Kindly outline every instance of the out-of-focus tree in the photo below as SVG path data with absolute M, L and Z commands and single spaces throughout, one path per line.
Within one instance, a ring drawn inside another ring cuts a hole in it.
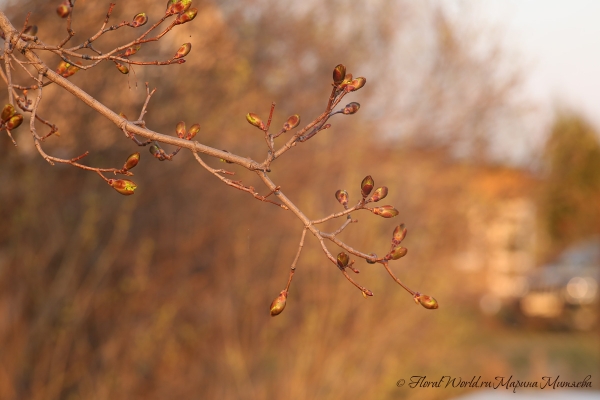
M 598 132 L 581 116 L 573 112 L 558 111 L 551 128 L 543 154 L 544 180 L 540 193 L 540 211 L 543 225 L 549 236 L 549 248 L 558 251 L 573 242 L 591 235 L 600 233 L 600 142 Z

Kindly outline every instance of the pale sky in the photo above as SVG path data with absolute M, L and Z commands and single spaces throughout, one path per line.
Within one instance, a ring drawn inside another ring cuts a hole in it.
M 552 110 L 555 105 L 563 105 L 579 111 L 600 130 L 600 0 L 483 0 L 480 9 L 489 15 L 492 20 L 504 28 L 506 42 L 509 47 L 521 53 L 525 65 L 533 67 L 528 70 L 526 93 Z

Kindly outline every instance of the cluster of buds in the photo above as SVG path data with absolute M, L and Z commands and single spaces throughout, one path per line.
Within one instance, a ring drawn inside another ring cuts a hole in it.
M 339 64 L 334 68 L 333 73 L 333 78 L 334 84 L 339 90 L 343 90 L 347 92 L 355 91 L 363 87 L 366 83 L 366 78 L 362 77 L 353 78 L 352 73 L 346 73 L 346 68 L 343 64 Z
M 198 124 L 194 124 L 188 129 L 190 130 L 186 130 L 186 125 L 184 121 L 180 121 L 176 126 L 176 133 L 179 138 L 188 140 L 192 140 L 200 130 L 200 125 Z
M 56 11 L 57 11 L 57 13 L 61 18 L 65 18 L 69 16 L 72 10 L 72 6 L 70 1 L 68 0 L 64 0 L 58 7 Z
M 78 72 L 80 68 L 78 66 L 65 61 L 62 61 L 57 68 L 56 72 L 60 75 L 65 78 L 67 78 L 73 75 L 77 72 Z M 81 65 L 81 63 L 79 62 L 75 62 L 79 65 Z
M 6 104 L 3 109 L 1 115 L 1 126 L 9 131 L 13 130 L 20 126 L 23 120 L 23 115 L 17 113 L 15 107 L 11 104 Z

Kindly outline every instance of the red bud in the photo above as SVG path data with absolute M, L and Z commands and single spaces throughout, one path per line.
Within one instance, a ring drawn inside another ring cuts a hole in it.
M 154 144 L 150 146 L 149 150 L 152 155 L 156 158 L 161 159 L 162 155 L 161 154 L 160 148 L 155 144 Z
M 348 104 L 347 104 L 345 108 L 343 110 L 343 114 L 349 115 L 352 114 L 356 113 L 359 109 L 360 108 L 360 104 L 356 102 L 352 102 Z
M 123 57 L 128 57 L 135 54 L 140 50 L 141 46 L 142 45 L 136 45 L 134 46 L 128 47 L 123 54 Z
M 180 47 L 177 51 L 174 57 L 172 58 L 177 59 L 178 59 L 186 56 L 191 50 L 191 43 L 184 43 L 184 44 L 180 46 Z
M 20 126 L 23 120 L 23 116 L 20 114 L 15 114 L 10 118 L 6 124 L 6 129 L 11 130 L 15 129 Z
M 347 89 L 349 91 L 355 91 L 361 88 L 365 85 L 366 81 L 367 80 L 363 77 L 358 77 L 350 82 L 350 84 L 348 84 Z
M 124 165 L 123 169 L 125 170 L 129 170 L 133 168 L 138 164 L 140 158 L 140 154 L 141 153 L 138 152 L 131 154 L 127 159 L 125 164 Z
M 248 113 L 246 116 L 247 121 L 252 125 L 262 130 L 266 129 L 262 121 L 256 114 L 252 113 Z
M 346 76 L 346 68 L 343 64 L 339 64 L 334 68 L 333 73 L 333 80 L 335 85 L 337 85 L 341 84 L 344 80 Z
M 144 25 L 148 22 L 148 18 L 146 14 L 147 13 L 142 12 L 135 15 L 133 18 L 131 26 L 134 27 L 139 27 Z
M 128 66 L 119 63 L 115 61 L 115 64 L 118 70 L 123 74 L 127 74 L 129 73 L 129 69 Z
M 377 215 L 381 216 L 385 218 L 391 218 L 397 216 L 400 212 L 394 208 L 390 205 L 384 205 L 386 206 L 377 207 L 373 208 L 373 213 Z
M 1 120 L 4 122 L 8 121 L 10 118 L 16 114 L 16 110 L 12 104 L 6 104 L 3 109 L 1 115 Z
M 186 140 L 190 140 L 193 139 L 200 130 L 200 126 L 199 124 L 195 124 L 191 126 L 185 138 Z
M 407 228 L 406 230 L 405 224 L 401 224 L 394 229 L 393 233 L 393 237 L 392 239 L 393 243 L 398 244 L 404 239 L 407 233 Z
M 132 195 L 137 187 L 135 183 L 129 180 L 123 179 L 109 179 L 108 184 L 121 194 L 126 195 Z
M 385 258 L 388 260 L 395 260 L 399 259 L 403 257 L 407 254 L 407 249 L 403 247 L 399 246 L 396 246 Z
M 336 199 L 345 207 L 347 206 L 349 200 L 349 196 L 346 190 L 337 190 L 335 194 Z
M 349 257 L 347 253 L 343 252 L 342 252 L 338 254 L 337 259 L 337 265 L 341 268 L 343 269 L 344 268 L 348 265 L 349 261 Z
M 432 297 L 427 295 L 419 294 L 421 293 L 416 293 L 414 298 L 417 303 L 421 304 L 424 308 L 429 309 L 436 309 L 439 307 L 438 302 Z
M 274 300 L 273 301 L 270 306 L 270 315 L 273 316 L 279 315 L 284 309 L 286 305 L 287 295 L 287 291 L 283 290 L 285 291 L 280 292 L 279 296 Z
M 379 188 L 374 192 L 374 193 L 371 198 L 372 201 L 377 202 L 382 199 L 386 197 L 388 193 L 388 188 L 384 186 Z
M 176 24 L 183 24 L 188 22 L 192 20 L 196 17 L 198 11 L 196 8 L 192 8 L 187 11 L 186 12 L 179 15 L 176 20 Z
M 361 183 L 361 193 L 363 197 L 364 198 L 365 198 L 369 195 L 372 190 L 374 186 L 374 182 L 373 178 L 369 175 L 365 177 Z
M 167 4 L 167 13 L 177 14 L 182 13 L 186 11 L 191 7 L 192 1 L 190 0 L 170 0 Z
M 71 11 L 71 8 L 68 2 L 63 2 L 63 3 L 59 5 L 57 9 L 57 13 L 61 18 L 65 18 L 68 17 Z
M 296 114 L 289 117 L 285 124 L 284 123 L 283 130 L 288 131 L 295 128 L 299 125 L 300 121 L 300 116 Z
M 186 125 L 184 121 L 180 121 L 176 126 L 176 133 L 179 138 L 184 138 L 186 134 Z

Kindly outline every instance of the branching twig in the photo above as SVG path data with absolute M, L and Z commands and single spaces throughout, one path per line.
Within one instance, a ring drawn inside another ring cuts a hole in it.
M 259 120 L 249 119 L 250 123 L 263 130 L 268 152 L 266 159 L 261 163 L 245 157 L 207 146 L 192 140 L 200 128 L 196 123 L 187 134 L 183 120 L 177 128 L 177 137 L 152 131 L 146 127 L 145 118 L 150 100 L 156 91 L 146 81 L 146 98 L 136 121 L 129 121 L 123 114 L 117 114 L 65 78 L 81 69 L 90 70 L 103 61 L 114 61 L 121 72 L 128 73 L 130 65 L 159 65 L 182 64 L 191 45 L 187 43 L 171 59 L 164 61 L 143 61 L 129 59 L 143 44 L 159 40 L 183 21 L 182 14 L 176 14 L 174 4 L 179 4 L 181 10 L 184 6 L 175 0 L 165 14 L 136 39 L 105 52 L 92 46 L 104 34 L 126 27 L 142 26 L 147 20 L 146 14 L 138 14 L 133 22 L 125 21 L 115 25 L 108 26 L 115 4 L 111 3 L 99 31 L 80 44 L 67 49 L 63 47 L 76 35 L 71 28 L 74 2 L 70 2 L 71 11 L 66 22 L 68 36 L 56 46 L 47 45 L 35 36 L 25 35 L 29 15 L 20 33 L 16 31 L 4 13 L 0 11 L 0 29 L 6 37 L 3 54 L 4 68 L 0 74 L 7 86 L 10 106 L 6 106 L 1 127 L 12 138 L 9 127 L 19 126 L 8 121 L 16 111 L 11 108 L 15 101 L 22 110 L 31 113 L 29 126 L 36 149 L 47 162 L 68 164 L 84 170 L 93 171 L 122 194 L 132 194 L 135 187 L 132 181 L 107 179 L 103 173 L 132 175 L 128 169 L 136 165 L 139 159 L 139 152 L 131 155 L 123 168 L 101 168 L 84 165 L 79 162 L 88 152 L 68 160 L 48 155 L 41 146 L 42 141 L 57 131 L 56 126 L 38 115 L 44 87 L 53 83 L 64 89 L 112 122 L 139 146 L 151 145 L 149 150 L 159 160 L 171 160 L 182 149 L 188 149 L 201 166 L 228 186 L 249 193 L 257 200 L 275 205 L 294 214 L 303 224 L 302 234 L 285 289 L 272 305 L 271 315 L 276 315 L 282 311 L 304 244 L 306 233 L 310 232 L 318 241 L 326 257 L 337 266 L 348 281 L 362 292 L 365 297 L 374 295 L 371 291 L 354 281 L 345 269 L 358 273 L 353 261 L 344 251 L 336 257 L 326 248 L 325 239 L 354 256 L 383 265 L 393 279 L 427 308 L 438 308 L 435 300 L 410 289 L 396 278 L 389 267 L 388 262 L 404 256 L 407 250 L 398 246 L 406 232 L 403 225 L 396 228 L 389 252 L 382 258 L 355 249 L 336 237 L 357 220 L 351 218 L 350 213 L 364 209 L 387 218 L 397 215 L 398 211 L 389 206 L 370 208 L 367 204 L 385 197 L 388 188 L 381 188 L 371 197 L 367 198 L 373 183 L 371 176 L 367 190 L 361 186 L 363 197 L 352 207 L 348 207 L 348 192 L 342 191 L 345 197 L 338 199 L 346 209 L 319 219 L 309 219 L 282 191 L 280 185 L 276 185 L 267 174 L 273 161 L 280 157 L 299 143 L 305 142 L 330 126 L 329 119 L 335 114 L 354 114 L 361 105 L 351 102 L 342 110 L 334 111 L 344 97 L 364 85 L 365 78 L 352 79 L 341 64 L 334 69 L 334 82 L 325 110 L 303 128 L 297 131 L 276 150 L 274 139 L 297 126 L 300 120 L 298 115 L 293 115 L 277 134 L 269 133 L 276 105 L 272 103 L 266 126 Z M 202 158 L 201 154 L 217 158 L 255 172 L 269 191 L 266 195 L 260 195 L 253 186 L 247 186 L 240 180 L 229 179 L 235 172 L 210 167 Z M 34 85 L 14 84 L 11 72 L 11 59 L 28 74 Z M 52 52 L 68 64 L 61 64 L 56 72 L 50 69 L 35 52 Z M 345 216 L 345 220 L 338 229 L 330 233 L 320 231 L 316 225 Z M 36 120 L 50 127 L 50 133 L 42 137 L 37 134 L 35 124 Z M 165 144 L 174 146 L 175 150 L 170 155 L 160 147 Z M 38 90 L 33 102 L 27 98 L 27 90 Z M 158 28 L 170 17 L 175 18 L 158 33 Z M 96 55 L 78 53 L 84 49 L 91 49 Z M 37 78 L 27 69 L 30 64 L 37 72 Z M 386 193 L 373 200 L 380 189 L 384 189 Z M 74 58 L 84 60 L 86 64 L 73 63 Z M 24 92 L 22 98 L 16 90 Z M 146 139 L 141 141 L 136 136 Z

